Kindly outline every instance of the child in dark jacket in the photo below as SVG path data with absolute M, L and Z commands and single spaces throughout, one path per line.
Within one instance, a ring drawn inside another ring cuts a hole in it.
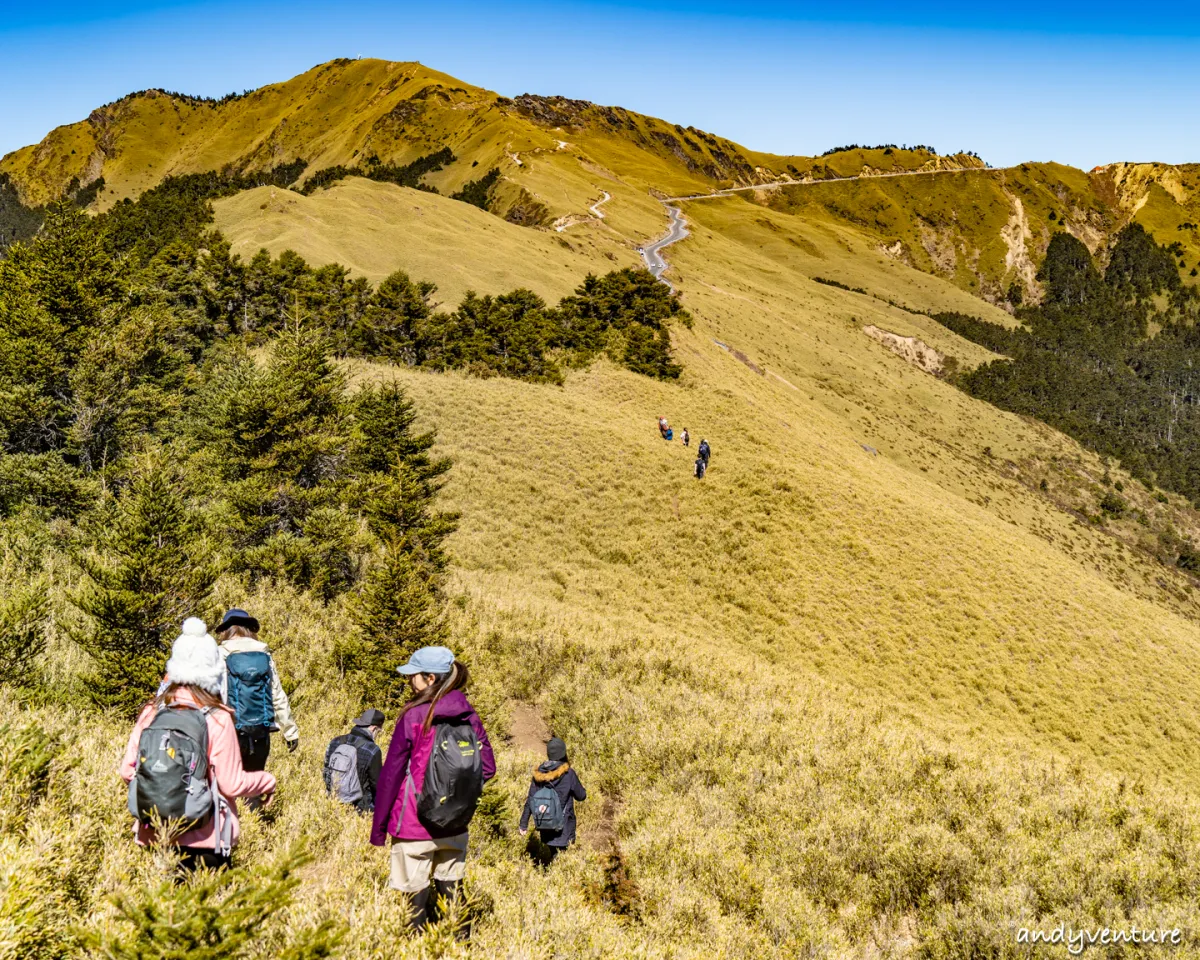
M 542 787 L 551 786 L 557 795 L 563 812 L 563 828 L 557 831 L 538 829 L 542 842 L 548 848 L 550 862 L 560 852 L 576 840 L 576 818 L 574 806 L 576 801 L 586 801 L 587 793 L 576 773 L 570 766 L 564 741 L 553 737 L 547 744 L 547 760 L 539 765 L 533 774 L 526 803 L 521 816 L 520 831 L 522 835 L 526 834 L 533 812 L 533 795 Z

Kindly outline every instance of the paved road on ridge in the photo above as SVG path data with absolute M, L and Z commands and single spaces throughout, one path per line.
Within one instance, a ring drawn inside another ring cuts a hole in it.
M 776 189 L 787 186 L 808 186 L 865 179 L 876 179 L 907 176 L 925 176 L 987 171 L 1000 171 L 1013 168 L 970 167 L 948 170 L 906 171 L 835 178 L 828 180 L 784 180 L 761 184 L 731 188 L 710 193 L 664 198 L 659 199 L 671 215 L 668 233 L 660 239 L 639 248 L 639 252 L 651 273 L 674 291 L 674 286 L 662 276 L 670 267 L 661 252 L 664 248 L 689 236 L 686 219 L 679 208 L 670 204 L 729 196 L 741 192 Z
M 687 237 L 689 233 L 686 225 L 686 221 L 678 207 L 666 206 L 671 218 L 668 233 L 660 239 L 642 246 L 639 250 L 650 272 L 656 277 L 674 290 L 673 285 L 667 280 L 663 279 L 662 275 L 668 268 L 668 264 L 661 254 L 662 249 Z

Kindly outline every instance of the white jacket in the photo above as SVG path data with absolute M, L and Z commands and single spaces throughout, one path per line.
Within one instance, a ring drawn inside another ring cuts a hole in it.
M 285 740 L 292 741 L 298 739 L 299 731 L 291 715 L 289 700 L 280 682 L 273 657 L 270 658 L 272 698 L 275 716 L 275 723 L 283 734 Z M 263 642 L 251 638 L 237 637 L 225 641 L 218 646 L 223 662 L 230 654 L 248 652 L 266 652 L 270 657 L 270 651 Z M 222 700 L 228 703 L 228 674 L 226 673 L 222 695 Z

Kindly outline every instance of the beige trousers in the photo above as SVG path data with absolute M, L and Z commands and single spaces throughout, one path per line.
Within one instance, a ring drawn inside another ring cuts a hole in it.
M 459 881 L 464 877 L 468 834 L 464 833 L 455 836 L 425 840 L 392 840 L 390 851 L 390 870 L 389 887 L 407 893 L 417 893 L 429 886 L 431 879 L 441 881 Z

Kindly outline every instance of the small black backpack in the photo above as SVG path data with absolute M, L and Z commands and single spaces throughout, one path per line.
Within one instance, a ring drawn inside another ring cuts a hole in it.
M 459 833 L 466 830 L 473 816 L 483 789 L 482 757 L 479 739 L 469 721 L 456 719 L 433 721 L 434 740 L 421 792 L 417 802 L 417 813 L 423 823 L 439 832 L 450 834 Z

